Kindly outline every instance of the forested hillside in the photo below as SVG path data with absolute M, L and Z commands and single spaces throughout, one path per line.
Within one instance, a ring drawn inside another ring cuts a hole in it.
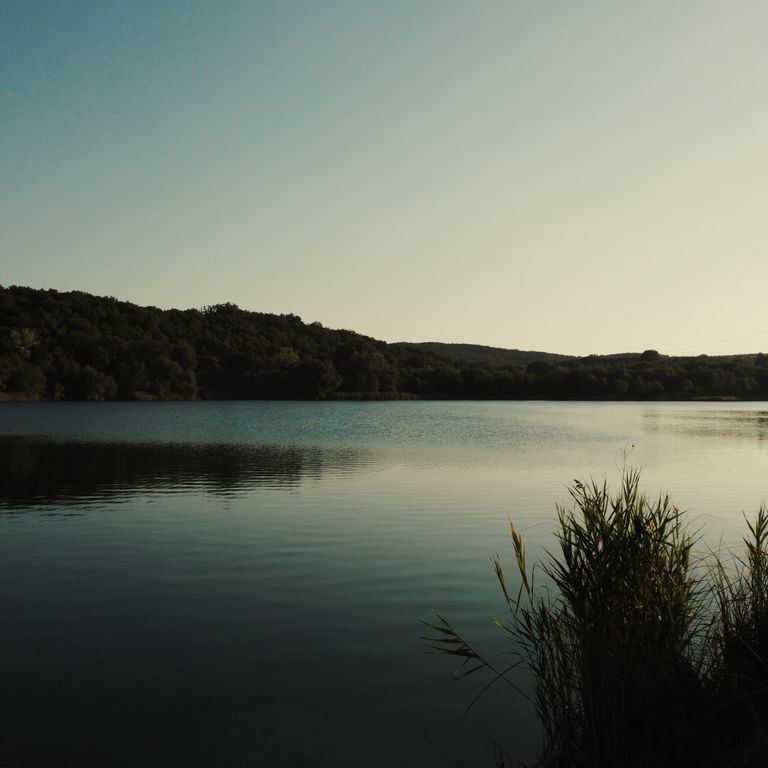
M 573 357 L 567 355 L 543 352 L 501 348 L 476 344 L 433 342 L 398 342 L 395 346 L 403 346 L 425 351 L 432 352 L 455 362 L 495 366 L 512 365 L 525 367 L 531 363 L 539 361 L 558 362 Z
M 298 398 L 302 399 L 427 397 L 440 398 L 687 399 L 697 397 L 727 397 L 761 399 L 768 397 L 768 357 L 761 354 L 726 358 L 668 358 L 652 350 L 632 355 L 559 359 L 551 355 L 519 365 L 447 358 L 417 344 L 388 344 L 347 330 L 330 330 L 317 323 L 305 324 L 298 316 L 247 312 L 230 303 L 189 310 L 161 310 L 79 292 L 61 292 L 18 287 L 0 288 L 0 399 L 129 399 Z

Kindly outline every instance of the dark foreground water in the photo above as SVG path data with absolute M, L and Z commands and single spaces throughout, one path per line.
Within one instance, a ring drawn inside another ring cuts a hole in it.
M 454 662 L 426 654 L 420 624 L 436 608 L 490 654 L 505 648 L 490 619 L 504 612 L 487 558 L 492 551 L 510 552 L 506 528 L 510 517 L 528 534 L 530 558 L 550 544 L 555 502 L 566 500 L 569 481 L 591 475 L 614 477 L 626 451 L 649 491 L 667 490 L 704 534 L 703 545 L 727 547 L 743 535 L 742 511 L 753 512 L 768 493 L 768 405 L 762 404 L 399 403 L 0 404 L 0 766 L 376 766 L 491 766 L 494 740 L 518 758 L 532 758 L 540 744 L 536 723 L 524 699 L 502 685 L 493 688 L 462 718 L 462 713 L 488 679 L 451 680 Z

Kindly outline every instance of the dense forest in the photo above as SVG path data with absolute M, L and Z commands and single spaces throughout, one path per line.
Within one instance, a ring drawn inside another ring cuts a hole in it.
M 185 310 L 163 310 L 83 293 L 0 286 L 0 399 L 100 400 L 213 399 L 445 398 L 498 399 L 617 399 L 768 398 L 768 357 L 762 354 L 721 357 L 667 357 L 653 350 L 633 354 L 574 358 L 564 356 L 507 350 L 526 364 L 514 364 L 500 350 L 473 345 L 389 344 L 346 330 L 330 330 L 317 323 L 306 324 L 296 315 L 277 315 L 245 311 L 230 303 Z

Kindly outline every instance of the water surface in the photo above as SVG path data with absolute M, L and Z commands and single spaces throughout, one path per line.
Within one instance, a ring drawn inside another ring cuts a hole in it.
M 742 511 L 753 512 L 766 493 L 768 405 L 756 403 L 229 403 L 0 404 L 0 650 L 4 658 L 2 756 L 8 765 L 227 766 L 449 766 L 490 765 L 494 739 L 522 759 L 535 754 L 539 732 L 525 701 L 497 685 L 460 719 L 484 680 L 452 681 L 453 661 L 426 655 L 419 623 L 437 609 L 490 654 L 505 648 L 489 620 L 504 610 L 489 567 L 489 552 L 510 552 L 506 533 L 510 516 L 526 532 L 532 557 L 551 541 L 554 504 L 566 500 L 569 481 L 590 476 L 615 478 L 624 453 L 641 468 L 647 489 L 669 492 L 711 546 L 731 546 L 743 533 Z

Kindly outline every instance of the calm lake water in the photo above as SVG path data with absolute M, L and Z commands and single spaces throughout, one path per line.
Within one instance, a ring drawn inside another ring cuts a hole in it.
M 322 403 L 186 403 L 0 404 L 0 652 L 3 662 L 0 726 L 0 764 L 14 766 L 356 766 L 491 766 L 494 740 L 522 759 L 533 757 L 539 745 L 538 726 L 524 700 L 505 686 L 492 687 L 462 719 L 463 712 L 488 679 L 453 680 L 454 661 L 426 654 L 420 623 L 437 610 L 489 654 L 505 648 L 490 620 L 504 612 L 488 559 L 491 552 L 512 553 L 507 534 L 510 517 L 526 532 L 530 559 L 551 543 L 555 503 L 567 501 L 567 486 L 574 478 L 616 478 L 624 451 L 643 472 L 643 486 L 653 494 L 666 490 L 703 535 L 702 546 L 730 547 L 744 534 L 743 512 L 753 513 L 768 492 L 768 403 L 470 403 L 462 402 Z

